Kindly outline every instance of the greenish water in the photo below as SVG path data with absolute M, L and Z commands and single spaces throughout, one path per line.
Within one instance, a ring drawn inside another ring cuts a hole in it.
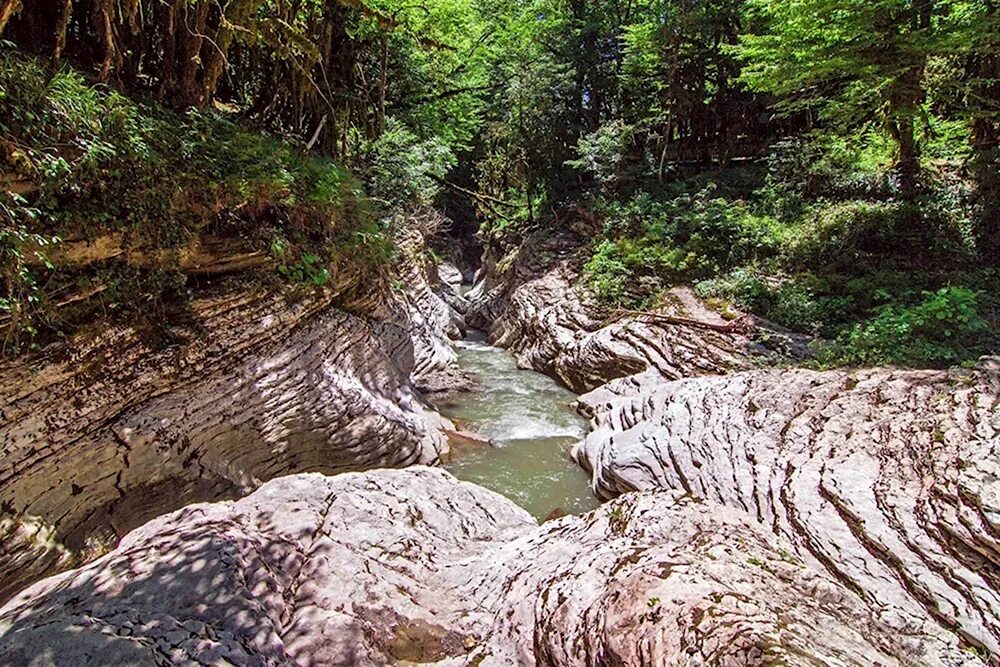
M 514 359 L 505 351 L 489 345 L 482 332 L 470 332 L 469 338 L 456 344 L 460 366 L 479 383 L 479 390 L 453 398 L 450 403 L 438 406 L 442 414 L 454 420 L 459 428 L 490 439 L 495 446 L 466 445 L 454 446 L 452 461 L 444 467 L 460 479 L 475 483 L 505 495 L 541 520 L 557 509 L 576 514 L 596 508 L 599 503 L 590 491 L 588 475 L 568 457 L 568 447 L 585 436 L 587 423 L 570 406 L 576 397 L 547 376 L 535 372 L 518 369 Z

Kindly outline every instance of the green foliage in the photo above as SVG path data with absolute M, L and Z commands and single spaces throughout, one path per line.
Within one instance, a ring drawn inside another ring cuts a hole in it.
M 442 181 L 456 160 L 454 154 L 438 139 L 421 140 L 411 131 L 394 119 L 390 119 L 384 133 L 368 146 L 366 163 L 371 196 L 382 204 L 387 213 L 410 206 L 429 206 L 440 191 Z
M 387 233 L 369 209 L 362 187 L 344 168 L 325 158 L 305 156 L 287 145 L 252 132 L 221 116 L 191 110 L 182 116 L 131 100 L 105 87 L 91 85 L 72 69 L 51 70 L 40 62 L 5 52 L 0 58 L 0 164 L 7 178 L 24 184 L 30 194 L 20 197 L 5 193 L 2 203 L 2 310 L 8 312 L 10 336 L 31 338 L 40 323 L 55 322 L 47 291 L 64 289 L 67 277 L 35 255 L 56 237 L 89 238 L 118 234 L 136 251 L 155 257 L 158 250 L 177 247 L 210 231 L 238 238 L 249 248 L 266 249 L 275 234 L 290 241 L 295 259 L 285 267 L 287 277 L 296 282 L 324 283 L 328 275 L 318 258 L 345 257 L 354 262 L 376 265 L 389 257 Z M 155 270 L 142 272 L 134 289 L 116 290 L 106 287 L 101 294 L 106 303 L 127 294 L 138 300 L 157 299 L 167 287 Z
M 47 247 L 59 243 L 60 239 L 54 236 L 47 236 L 33 232 L 38 215 L 37 209 L 29 206 L 24 198 L 16 194 L 0 193 L 0 296 L 0 322 L 7 331 L 0 347 L 0 352 L 6 352 L 8 347 L 20 344 L 22 335 L 33 336 L 36 332 L 36 323 L 44 314 L 41 310 L 44 294 L 36 272 L 29 263 L 32 257 L 41 268 L 50 270 L 54 268 L 45 253 Z
M 592 175 L 604 186 L 611 186 L 626 176 L 623 172 L 633 140 L 634 129 L 619 119 L 603 125 L 594 132 L 580 138 L 576 147 L 577 158 L 566 161 L 567 165 Z
M 715 196 L 715 188 L 711 188 L 662 201 L 655 201 L 647 195 L 640 195 L 623 204 L 605 203 L 603 213 L 607 220 L 606 238 L 595 247 L 595 252 L 584 269 L 588 284 L 601 298 L 610 302 L 638 304 L 648 303 L 666 284 L 709 277 L 743 264 L 764 260 L 778 252 L 780 230 L 772 219 L 753 215 L 742 202 L 732 202 Z
M 141 227 L 149 239 L 167 244 L 184 239 L 184 234 L 214 221 L 210 210 L 245 208 L 250 214 L 276 204 L 319 223 L 337 214 L 345 199 L 356 199 L 360 193 L 345 170 L 329 161 L 301 157 L 289 147 L 243 128 L 223 118 L 195 111 L 179 116 L 136 103 L 108 89 L 88 85 L 77 72 L 66 69 L 51 73 L 38 62 L 7 54 L 0 63 L 0 88 L 6 92 L 0 102 L 0 131 L 22 138 L 6 167 L 20 177 L 40 183 L 40 194 L 35 206 L 50 227 L 73 231 Z
M 830 314 L 826 309 L 827 302 L 815 295 L 810 287 L 794 280 L 771 280 L 755 270 L 739 268 L 724 276 L 700 282 L 696 286 L 696 293 L 703 298 L 731 303 L 746 312 L 752 312 L 793 330 L 805 333 L 818 333 Z
M 321 287 L 327 283 L 330 277 L 329 270 L 324 266 L 322 261 L 317 255 L 306 252 L 298 262 L 288 265 L 282 265 L 278 266 L 278 272 L 288 280 L 298 284 L 311 284 L 317 287 Z
M 886 173 L 892 161 L 892 152 L 888 143 L 878 134 L 869 130 L 857 137 L 847 137 L 831 133 L 803 135 L 777 141 L 771 147 L 765 157 L 767 172 L 765 185 L 758 193 L 766 210 L 779 217 L 787 219 L 799 216 L 808 204 L 819 201 L 853 198 L 885 199 L 892 194 Z
M 889 203 L 851 200 L 829 204 L 821 204 L 806 210 L 801 229 L 787 249 L 790 263 L 794 266 L 841 270 L 863 263 L 872 264 L 892 253 L 907 219 L 905 208 L 896 203 Z
M 908 364 L 927 364 L 952 363 L 970 357 L 968 346 L 970 338 L 986 329 L 987 325 L 979 314 L 978 305 L 982 293 L 963 287 L 944 287 L 935 292 L 925 292 L 922 301 L 910 307 L 890 305 L 884 307 L 869 321 L 855 325 L 843 333 L 835 342 L 821 346 L 818 355 L 821 363 L 843 365 Z
M 600 300 L 612 303 L 621 303 L 625 301 L 628 290 L 633 277 L 633 268 L 627 264 L 627 258 L 622 256 L 622 249 L 615 243 L 609 240 L 603 240 L 595 249 L 592 256 L 585 266 L 584 270 L 588 286 Z

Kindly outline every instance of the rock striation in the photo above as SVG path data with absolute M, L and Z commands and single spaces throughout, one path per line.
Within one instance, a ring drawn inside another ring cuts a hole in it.
M 986 361 L 978 369 L 943 371 L 868 370 L 850 371 L 770 370 L 669 382 L 654 370 L 615 381 L 580 398 L 580 405 L 592 415 L 594 430 L 574 451 L 575 458 L 593 473 L 594 489 L 606 499 L 636 489 L 670 489 L 747 514 L 791 545 L 790 552 L 864 599 L 870 606 L 905 619 L 925 619 L 959 635 L 970 650 L 1000 656 L 1000 371 Z
M 626 316 L 610 321 L 608 309 L 599 305 L 582 289 L 575 285 L 575 274 L 568 266 L 562 265 L 514 290 L 491 329 L 491 336 L 497 345 L 509 349 L 523 366 L 551 375 L 576 392 L 588 391 L 614 379 L 653 369 L 665 377 L 672 378 L 717 374 L 747 369 L 766 360 L 769 352 L 744 335 L 645 320 L 635 316 Z M 702 307 L 690 290 L 677 289 L 670 294 L 673 300 L 671 311 L 688 318 L 700 318 L 723 327 L 726 323 Z
M 755 336 L 726 330 L 728 323 L 703 305 L 688 288 L 677 288 L 667 294 L 662 314 L 703 323 L 708 326 L 689 326 L 632 315 L 612 317 L 613 311 L 598 303 L 579 283 L 582 260 L 580 248 L 585 247 L 586 229 L 567 230 L 557 234 L 536 234 L 518 248 L 511 250 L 503 262 L 487 262 L 485 276 L 469 296 L 471 304 L 466 320 L 474 326 L 489 331 L 493 342 L 513 352 L 521 366 L 548 374 L 577 392 L 586 392 L 612 380 L 652 369 L 670 379 L 739 371 L 806 353 L 805 340 L 764 321 L 754 321 Z
M 790 556 L 789 545 L 743 515 L 714 504 L 664 492 L 628 496 L 583 517 L 566 517 L 538 527 L 527 513 L 491 491 L 459 482 L 443 471 L 419 467 L 325 477 L 314 474 L 279 478 L 238 502 L 195 505 L 157 519 L 127 535 L 113 552 L 86 566 L 37 583 L 0 609 L 0 665 L 150 664 L 367 665 L 401 664 L 474 665 L 771 665 L 983 665 L 982 661 L 936 624 L 872 608 L 837 579 Z
M 58 357 L 6 363 L 0 370 L 0 579 L 0 601 L 41 576 L 97 556 L 128 531 L 155 516 L 193 502 L 239 496 L 278 475 L 311 471 L 326 473 L 437 462 L 448 446 L 438 417 L 426 405 L 412 383 L 454 362 L 446 337 L 457 333 L 449 307 L 427 284 L 416 260 L 424 250 L 421 237 L 405 239 L 408 249 L 396 270 L 405 287 L 395 297 L 387 282 L 365 285 L 356 274 L 335 275 L 328 288 L 291 297 L 237 278 L 200 291 L 171 323 L 168 344 L 151 341 L 133 326 L 117 326 L 95 331 Z

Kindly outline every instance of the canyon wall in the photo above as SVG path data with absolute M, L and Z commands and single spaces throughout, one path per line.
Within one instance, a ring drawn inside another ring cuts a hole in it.
M 153 341 L 134 325 L 105 326 L 89 332 L 58 353 L 6 363 L 0 371 L 0 439 L 4 444 L 0 467 L 0 600 L 40 576 L 93 558 L 114 545 L 120 535 L 154 517 L 192 502 L 240 496 L 278 475 L 308 471 L 325 473 L 436 462 L 447 447 L 438 420 L 413 386 L 426 375 L 447 370 L 454 362 L 446 337 L 459 334 L 449 308 L 426 281 L 422 236 L 410 234 L 400 240 L 402 251 L 392 274 L 366 284 L 361 273 L 344 270 L 322 289 L 277 290 L 237 276 L 198 291 L 186 306 L 186 312 L 168 322 L 168 343 Z M 394 279 L 403 285 L 396 293 L 389 286 Z

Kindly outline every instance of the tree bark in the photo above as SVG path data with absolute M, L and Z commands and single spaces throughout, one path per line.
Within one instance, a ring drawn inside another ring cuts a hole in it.
M 172 103 L 181 108 L 202 106 L 203 102 L 198 77 L 202 69 L 201 56 L 205 35 L 209 3 L 202 0 L 193 5 L 186 0 L 176 0 L 182 6 L 175 14 L 174 34 L 178 43 L 177 60 L 179 67 L 177 86 Z
M 986 32 L 993 37 L 969 66 L 977 83 L 980 108 L 974 110 L 975 114 L 972 130 L 972 146 L 974 153 L 972 167 L 977 189 L 978 227 L 978 248 L 980 256 L 988 262 L 997 263 L 997 255 L 1000 251 L 1000 221 L 996 212 L 1000 209 L 1000 40 L 992 30 L 996 25 L 998 17 L 997 6 L 993 0 L 984 0 Z
M 916 195 L 920 171 L 920 151 L 916 136 L 915 121 L 927 94 L 923 86 L 923 77 L 927 59 L 925 53 L 917 52 L 909 66 L 892 84 L 888 100 L 888 117 L 887 122 L 890 134 L 898 146 L 896 166 L 899 176 L 901 193 L 905 200 L 912 200 Z M 931 29 L 934 6 L 933 0 L 914 0 L 909 22 L 912 35 L 918 38 Z
M 18 13 L 21 10 L 22 6 L 21 0 L 0 0 L 0 35 L 1 37 L 7 24 L 14 14 Z
M 95 7 L 97 11 L 96 20 L 100 28 L 103 51 L 103 58 L 99 78 L 102 83 L 107 83 L 110 78 L 115 55 L 114 33 L 112 23 L 113 8 L 110 0 L 97 0 Z
M 65 47 L 67 31 L 72 17 L 72 0 L 62 0 L 61 8 L 55 30 L 55 39 L 52 56 L 53 63 L 59 63 L 61 59 L 62 53 Z
M 220 25 L 215 39 L 210 51 L 205 57 L 205 65 L 201 89 L 198 104 L 203 105 L 209 103 L 214 95 L 221 77 L 228 62 L 227 57 L 235 37 L 237 30 L 244 29 L 245 25 L 262 4 L 262 0 L 230 0 L 220 18 Z

